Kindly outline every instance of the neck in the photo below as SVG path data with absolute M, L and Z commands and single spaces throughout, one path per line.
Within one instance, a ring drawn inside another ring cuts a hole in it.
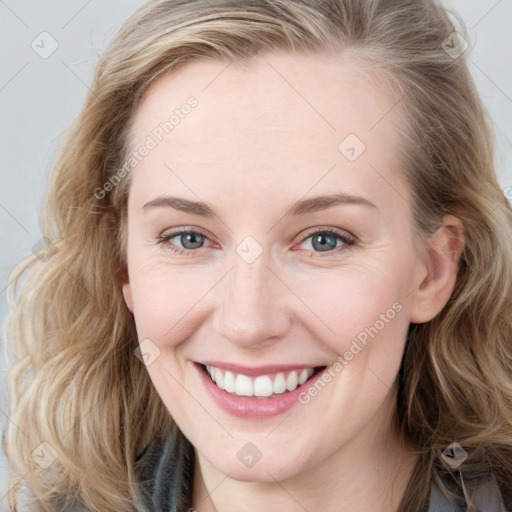
M 321 507 L 324 512 L 397 512 L 418 458 L 407 445 L 400 434 L 392 406 L 386 415 L 375 418 L 362 429 L 357 436 L 321 463 L 309 468 L 305 471 L 283 481 L 272 480 L 263 482 L 237 481 L 223 474 L 196 452 L 196 460 L 193 487 L 193 508 L 200 512 L 230 512 L 238 511 L 265 512 L 281 512 L 285 510 L 317 510 Z M 390 401 L 394 398 L 391 392 Z

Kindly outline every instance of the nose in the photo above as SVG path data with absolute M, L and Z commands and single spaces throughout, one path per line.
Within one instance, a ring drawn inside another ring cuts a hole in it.
M 256 348 L 274 343 L 289 330 L 292 317 L 288 304 L 289 293 L 285 285 L 268 266 L 268 262 L 265 252 L 250 264 L 237 254 L 234 254 L 232 267 L 219 289 L 219 303 L 214 316 L 214 327 L 219 334 L 233 344 L 246 348 Z

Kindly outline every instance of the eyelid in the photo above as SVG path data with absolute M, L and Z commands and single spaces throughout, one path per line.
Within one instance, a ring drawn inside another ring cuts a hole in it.
M 341 246 L 325 251 L 316 251 L 309 249 L 301 249 L 304 251 L 311 257 L 316 259 L 321 258 L 335 258 L 355 248 L 359 242 L 358 238 L 347 231 L 342 229 L 329 226 L 315 226 L 315 227 L 308 229 L 301 237 L 299 244 L 301 244 L 315 234 L 326 234 L 331 235 L 342 242 Z
M 186 234 L 192 232 L 196 234 L 199 234 L 209 239 L 211 238 L 210 234 L 201 228 L 193 226 L 181 226 L 179 227 L 166 229 L 157 237 L 160 239 L 167 238 L 176 236 L 180 234 Z
M 354 235 L 347 231 L 340 228 L 336 228 L 329 226 L 317 226 L 308 229 L 301 237 L 301 242 L 308 238 L 312 235 L 316 233 L 330 233 L 345 239 L 348 243 L 354 244 L 358 242 L 358 239 Z
M 172 253 L 181 256 L 192 256 L 203 252 L 200 250 L 217 245 L 211 241 L 210 235 L 200 228 L 193 226 L 186 226 L 184 227 L 172 228 L 165 230 L 158 235 L 157 240 L 157 244 L 161 244 L 163 248 Z M 202 236 L 209 241 L 212 245 L 195 249 L 190 249 L 182 248 L 170 242 L 170 239 L 180 235 L 188 234 L 189 233 L 197 234 Z
M 305 250 L 309 253 L 322 257 L 332 256 L 348 249 L 357 244 L 358 239 L 349 232 L 340 228 L 336 228 L 329 226 L 314 226 L 302 234 L 298 243 L 300 244 L 315 234 L 330 234 L 336 237 L 344 243 L 341 246 L 327 251 L 317 251 Z M 217 245 L 211 239 L 210 235 L 204 230 L 198 227 L 192 226 L 180 226 L 182 227 L 172 228 L 165 230 L 158 236 L 157 243 L 167 244 L 169 249 L 173 252 L 183 255 L 188 255 L 192 253 L 198 252 L 202 249 L 207 248 L 212 246 L 201 247 L 194 249 L 188 249 L 175 246 L 169 240 L 177 236 L 190 233 L 194 234 L 198 234 L 202 236 L 214 246 Z

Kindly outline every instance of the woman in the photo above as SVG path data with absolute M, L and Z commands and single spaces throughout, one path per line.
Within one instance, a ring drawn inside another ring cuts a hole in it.
M 3 445 L 13 470 L 24 477 L 23 484 L 13 481 L 10 497 L 14 510 L 130 510 L 217 511 L 246 510 L 407 511 L 512 510 L 512 416 L 511 211 L 495 176 L 493 142 L 487 119 L 464 60 L 464 45 L 443 8 L 433 0 L 232 1 L 162 1 L 149 1 L 124 26 L 100 60 L 89 97 L 67 139 L 52 174 L 45 211 L 45 234 L 50 247 L 17 268 L 6 339 L 15 359 L 8 378 L 11 422 L 6 427 Z M 21 275 L 27 279 L 16 299 L 15 289 Z

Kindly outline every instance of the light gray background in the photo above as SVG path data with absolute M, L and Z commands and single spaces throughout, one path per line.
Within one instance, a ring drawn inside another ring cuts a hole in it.
M 5 288 L 13 265 L 31 253 L 31 248 L 41 239 L 40 212 L 48 174 L 65 130 L 78 113 L 88 92 L 88 87 L 99 56 L 124 19 L 144 2 L 140 0 L 45 0 L 0 0 L 0 199 L 0 224 L 2 239 L 0 250 L 0 323 L 6 312 Z M 512 181 L 512 0 L 445 0 L 446 5 L 454 8 L 462 15 L 470 34 L 470 63 L 472 72 L 482 97 L 494 121 L 498 144 L 497 164 L 500 182 L 510 199 Z M 6 464 L 2 454 L 0 458 L 0 509 L 8 510 L 5 498 Z M 51 48 L 52 40 L 41 32 L 48 32 L 59 46 L 48 58 L 43 58 L 31 47 L 38 44 L 40 53 Z M 0 380 L 5 372 L 5 363 L 0 355 Z M 4 411 L 0 411 L 0 425 L 8 419 Z M 45 41 L 43 49 L 41 39 Z

